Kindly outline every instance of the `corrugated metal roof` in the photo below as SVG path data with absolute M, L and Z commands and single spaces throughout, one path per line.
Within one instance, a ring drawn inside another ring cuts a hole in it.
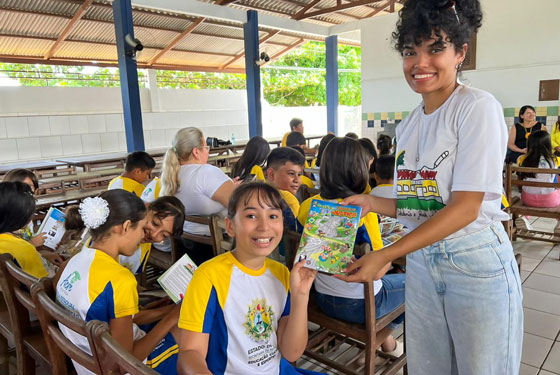
M 195 70 L 197 66 L 206 69 L 217 69 L 232 60 L 232 56 L 243 53 L 243 26 L 237 22 L 207 19 L 176 44 L 170 45 L 197 17 L 157 10 L 134 7 L 135 37 L 143 42 L 145 49 L 138 56 L 138 62 L 144 66 L 164 48 L 171 48 L 156 60 L 157 68 L 171 68 Z M 34 62 L 45 62 L 43 58 L 54 44 L 82 4 L 84 0 L 0 0 L 0 62 L 4 58 L 14 62 L 14 56 L 35 56 L 36 60 L 24 60 Z M 94 61 L 117 64 L 112 5 L 110 0 L 94 0 L 79 21 L 75 23 L 71 31 L 51 59 L 51 63 L 68 63 L 67 60 L 85 63 Z M 244 9 L 251 8 L 279 16 L 291 17 L 313 0 L 240 0 L 228 6 Z M 320 15 L 303 21 L 324 24 L 333 24 L 351 21 L 371 13 L 374 7 L 360 6 L 338 12 Z M 269 39 L 261 48 L 272 57 L 302 39 L 310 39 L 305 35 L 282 31 Z M 313 7 L 309 12 L 337 4 L 335 0 L 322 0 L 319 8 Z M 244 59 L 240 58 L 226 68 L 237 69 L 244 67 Z M 276 31 L 264 27 L 259 33 L 261 39 Z M 199 0 L 208 3 L 215 3 L 215 0 Z

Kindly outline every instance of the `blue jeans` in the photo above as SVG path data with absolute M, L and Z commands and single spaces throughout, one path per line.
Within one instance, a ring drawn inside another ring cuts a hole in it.
M 365 324 L 365 303 L 364 299 L 353 299 L 328 295 L 327 294 L 317 293 L 317 302 L 322 311 L 329 316 L 352 323 Z M 375 304 L 376 320 L 390 313 L 403 303 L 405 298 L 405 274 L 390 274 L 384 276 L 382 279 L 383 286 L 375 297 Z M 399 316 L 386 327 L 394 330 L 404 321 L 404 313 Z
M 474 233 L 442 241 L 407 255 L 406 289 L 406 343 L 409 373 L 417 375 L 519 375 L 523 333 L 522 289 L 519 274 L 512 247 L 501 224 L 497 222 Z

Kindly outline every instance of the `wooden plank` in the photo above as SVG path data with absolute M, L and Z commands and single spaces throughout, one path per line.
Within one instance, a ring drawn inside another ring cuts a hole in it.
M 75 27 L 77 22 L 81 19 L 88 7 L 92 4 L 93 0 L 85 0 L 84 2 L 73 17 L 66 26 L 59 36 L 55 43 L 51 47 L 47 53 L 45 54 L 44 59 L 48 60 L 54 55 L 61 45 L 64 40 L 65 40 Z
M 322 9 L 313 12 L 300 14 L 298 13 L 297 17 L 294 16 L 294 19 L 300 20 L 309 18 L 321 15 L 335 12 L 360 6 L 375 3 L 382 0 L 359 0 L 353 2 Z

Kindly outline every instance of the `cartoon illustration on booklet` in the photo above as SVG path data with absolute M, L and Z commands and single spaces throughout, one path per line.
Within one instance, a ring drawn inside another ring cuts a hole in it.
M 313 199 L 303 232 L 296 257 L 297 260 L 306 259 L 306 267 L 332 274 L 341 274 L 343 270 L 351 260 L 361 212 L 361 208 L 356 206 L 345 206 L 335 203 Z

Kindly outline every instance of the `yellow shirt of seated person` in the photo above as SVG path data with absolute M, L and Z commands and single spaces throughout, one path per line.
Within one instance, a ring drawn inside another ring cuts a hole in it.
M 10 233 L 2 233 L 0 236 L 0 253 L 3 254 L 7 253 L 12 255 L 20 268 L 25 272 L 39 279 L 49 275 L 44 267 L 39 254 L 33 245 L 22 239 Z
M 108 190 L 118 189 L 122 189 L 131 192 L 135 194 L 139 197 L 141 197 L 145 187 L 144 185 L 128 177 L 118 176 L 111 180 L 108 186 Z

